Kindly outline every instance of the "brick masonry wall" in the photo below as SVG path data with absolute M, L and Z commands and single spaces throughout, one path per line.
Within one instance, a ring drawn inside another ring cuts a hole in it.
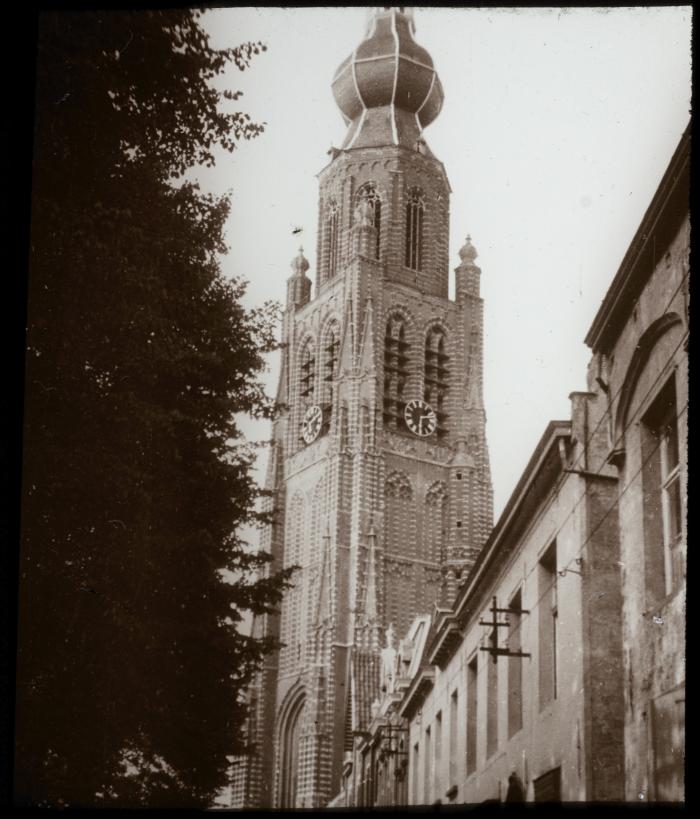
M 482 396 L 482 317 L 477 278 L 472 296 L 458 304 L 447 299 L 449 186 L 440 162 L 394 145 L 383 149 L 361 149 L 340 154 L 320 175 L 318 256 L 315 298 L 290 304 L 284 320 L 285 361 L 280 392 L 289 406 L 283 422 L 276 422 L 275 435 L 283 441 L 281 465 L 272 487 L 285 504 L 278 559 L 303 566 L 281 608 L 279 668 L 259 680 L 261 759 L 251 766 L 252 778 L 265 774 L 267 782 L 251 782 L 248 792 L 265 796 L 265 804 L 280 807 L 286 705 L 302 691 L 305 696 L 300 728 L 297 806 L 318 807 L 330 800 L 340 786 L 352 651 L 378 654 L 383 645 L 383 631 L 391 621 L 400 634 L 415 616 L 453 594 L 490 530 L 492 502 Z M 404 316 L 410 348 L 406 397 L 423 397 L 425 334 L 438 325 L 444 331 L 449 362 L 449 387 L 445 400 L 449 431 L 443 439 L 419 439 L 405 428 L 386 430 L 383 421 L 384 335 L 391 314 Z M 323 365 L 331 325 L 339 332 L 340 348 L 327 433 L 307 446 L 300 438 L 300 426 L 307 407 L 325 403 L 331 391 Z M 425 200 L 422 271 L 410 271 L 404 266 L 406 194 L 411 187 L 420 186 Z M 357 189 L 373 180 L 382 198 L 379 260 L 373 258 L 375 230 L 353 224 Z M 329 276 L 325 213 L 331 199 L 338 205 L 338 270 Z M 301 396 L 304 350 L 308 344 L 315 356 L 311 395 Z M 328 549 L 330 566 L 327 610 L 321 622 L 315 616 L 321 604 L 324 542 Z M 444 503 L 437 516 L 427 499 L 437 486 L 443 487 Z M 364 727 L 356 721 L 363 708 L 353 703 L 354 730 Z M 370 532 L 374 532 L 374 559 L 370 567 Z

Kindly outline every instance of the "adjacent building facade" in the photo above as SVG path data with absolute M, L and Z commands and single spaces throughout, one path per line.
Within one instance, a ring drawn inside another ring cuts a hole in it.
M 689 188 L 690 132 L 686 130 L 585 340 L 592 351 L 588 377 L 589 386 L 607 405 L 608 448 L 591 466 L 601 470 L 603 458 L 617 469 L 619 484 L 620 554 L 623 601 L 622 617 L 625 709 L 625 797 L 630 800 L 679 801 L 684 798 L 685 628 L 688 451 L 687 444 L 688 373 L 687 369 L 690 229 L 688 204 Z
M 510 790 L 509 801 L 598 801 L 623 798 L 623 717 L 620 566 L 617 519 L 607 511 L 616 503 L 617 478 L 609 468 L 596 475 L 586 469 L 585 421 L 594 421 L 598 402 L 590 394 L 574 393 L 572 397 L 573 420 L 550 423 L 451 612 L 440 615 L 426 655 L 428 667 L 404 699 L 400 709 L 409 720 L 410 804 L 504 801 Z M 597 434 L 587 444 L 589 448 L 599 443 Z
M 382 650 L 382 663 L 379 692 L 371 707 L 372 718 L 364 731 L 360 732 L 353 751 L 345 754 L 341 791 L 328 807 L 356 806 L 361 808 L 404 805 L 408 803 L 409 756 L 408 739 L 408 722 L 399 709 L 406 692 L 422 668 L 426 649 L 432 633 L 433 618 L 429 615 L 419 615 L 414 620 L 405 636 L 396 647 L 393 629 L 389 628 L 386 634 L 386 648 Z
M 257 618 L 255 634 L 278 637 L 283 647 L 268 659 L 250 694 L 249 755 L 238 760 L 235 787 L 240 807 L 316 807 L 325 805 L 339 790 L 346 751 L 351 751 L 372 718 L 371 705 L 379 689 L 385 630 L 390 626 L 402 636 L 417 613 L 451 603 L 492 527 L 492 495 L 482 393 L 483 310 L 475 248 L 467 239 L 456 272 L 455 299 L 448 298 L 449 183 L 441 162 L 431 153 L 422 133 L 442 108 L 442 89 L 430 55 L 415 42 L 412 11 L 402 6 L 373 9 L 364 39 L 338 69 L 332 82 L 333 93 L 348 126 L 346 139 L 319 175 L 318 264 L 312 285 L 307 261 L 300 250 L 288 282 L 278 400 L 285 409 L 274 425 L 267 484 L 274 519 L 261 544 L 274 555 L 273 567 L 298 565 L 293 587 L 285 596 L 279 615 Z
M 408 774 L 408 782 L 392 794 L 409 805 L 531 801 L 684 801 L 685 612 L 686 572 L 689 221 L 688 204 L 690 131 L 686 131 L 586 337 L 593 353 L 588 370 L 588 392 L 571 393 L 571 420 L 550 422 L 508 503 L 449 610 L 433 609 L 428 637 L 414 661 L 412 678 L 377 701 L 375 718 L 361 744 L 347 760 L 345 787 L 336 804 L 381 805 L 387 776 L 401 759 L 398 777 Z M 383 740 L 383 726 L 389 723 L 408 740 L 406 764 Z M 351 787 L 359 770 L 363 788 Z

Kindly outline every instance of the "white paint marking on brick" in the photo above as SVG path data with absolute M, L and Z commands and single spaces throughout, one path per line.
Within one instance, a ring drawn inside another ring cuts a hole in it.
M 395 67 L 391 106 L 391 113 L 392 135 L 394 144 L 398 145 L 398 138 L 395 114 L 395 98 L 397 86 L 399 62 L 399 40 L 396 28 L 396 10 L 392 7 L 391 16 L 391 21 L 392 33 L 394 37 L 396 45 L 395 54 Z

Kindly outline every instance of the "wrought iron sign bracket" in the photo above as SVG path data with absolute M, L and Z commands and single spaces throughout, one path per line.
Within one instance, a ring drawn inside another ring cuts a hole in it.
M 491 643 L 491 647 L 480 647 L 480 650 L 488 652 L 492 657 L 493 662 L 496 663 L 499 656 L 516 657 L 531 657 L 530 653 L 519 651 L 512 651 L 507 648 L 500 648 L 498 644 L 498 636 L 497 627 L 509 626 L 508 622 L 501 622 L 497 620 L 497 615 L 503 613 L 520 615 L 525 614 L 529 614 L 529 610 L 510 608 L 499 608 L 497 604 L 497 599 L 495 595 L 492 599 L 492 604 L 490 611 L 493 617 L 492 621 L 479 620 L 480 625 L 492 627 L 492 631 L 490 639 Z

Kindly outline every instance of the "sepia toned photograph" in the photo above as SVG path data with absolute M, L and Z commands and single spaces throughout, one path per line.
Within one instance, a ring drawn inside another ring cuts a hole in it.
M 692 6 L 216 7 L 45 10 L 36 15 L 18 574 L 13 800 L 17 807 L 254 810 L 421 808 L 440 811 L 503 804 L 684 804 Z

